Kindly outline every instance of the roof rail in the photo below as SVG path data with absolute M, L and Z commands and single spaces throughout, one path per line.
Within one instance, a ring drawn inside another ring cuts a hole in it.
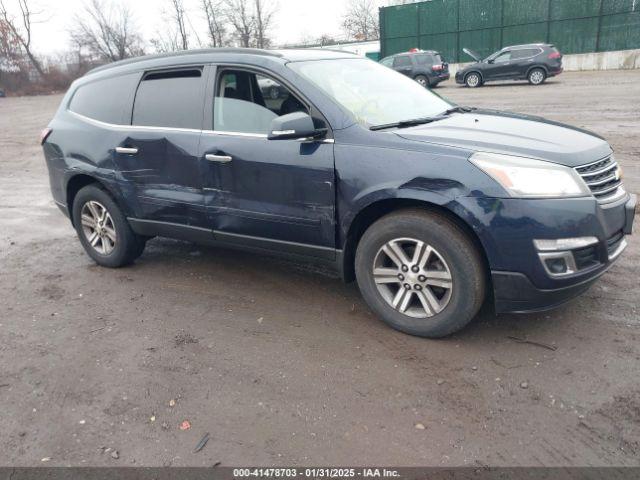
M 226 53 L 231 54 L 242 54 L 259 55 L 275 57 L 283 57 L 278 52 L 252 48 L 209 48 L 205 49 L 196 49 L 181 51 L 156 54 L 130 58 L 114 62 L 91 69 L 87 74 L 98 72 L 125 65 L 132 64 L 148 60 L 188 56 L 188 55 Z

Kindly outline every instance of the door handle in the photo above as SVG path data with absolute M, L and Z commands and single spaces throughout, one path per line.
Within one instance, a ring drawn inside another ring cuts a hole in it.
M 232 161 L 232 157 L 227 155 L 226 155 L 205 154 L 205 159 L 209 161 L 223 163 L 227 163 Z
M 138 148 L 120 147 L 116 147 L 115 150 L 118 153 L 123 154 L 134 155 L 138 153 Z

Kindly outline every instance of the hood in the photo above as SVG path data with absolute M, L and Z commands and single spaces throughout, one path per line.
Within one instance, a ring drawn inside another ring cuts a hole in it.
M 463 52 L 470 56 L 471 57 L 477 62 L 481 62 L 482 59 L 480 55 L 476 52 L 472 50 L 467 48 L 463 48 Z
M 500 153 L 539 159 L 573 167 L 596 161 L 610 154 L 611 150 L 609 144 L 600 137 L 587 131 L 537 117 L 517 114 L 478 110 L 468 113 L 454 114 L 444 119 L 427 124 L 394 131 L 404 139 L 463 148 L 468 150 Z

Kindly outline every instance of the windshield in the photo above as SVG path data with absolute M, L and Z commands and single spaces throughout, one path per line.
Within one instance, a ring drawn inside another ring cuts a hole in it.
M 419 118 L 435 116 L 451 108 L 451 104 L 411 79 L 369 59 L 348 59 L 292 62 L 288 66 L 314 84 L 351 113 L 359 123 L 365 126 L 373 126 L 394 123 Z

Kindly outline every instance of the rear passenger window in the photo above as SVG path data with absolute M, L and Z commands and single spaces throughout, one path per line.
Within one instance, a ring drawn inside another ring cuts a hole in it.
M 132 120 L 132 125 L 178 128 L 201 129 L 204 99 L 204 84 L 201 68 L 175 71 L 153 72 L 145 75 L 138 88 L 135 99 Z
M 512 51 L 511 59 L 524 59 L 529 58 L 535 56 L 541 52 L 541 50 L 537 49 L 520 49 L 522 50 L 518 50 Z
M 139 78 L 139 74 L 130 74 L 96 81 L 80 86 L 74 94 L 69 105 L 69 110 L 89 118 L 112 124 L 129 124 L 129 117 L 131 109 L 130 101 Z
M 393 66 L 395 67 L 399 67 L 412 66 L 412 62 L 410 57 L 406 56 L 399 56 L 394 58 L 394 62 Z

